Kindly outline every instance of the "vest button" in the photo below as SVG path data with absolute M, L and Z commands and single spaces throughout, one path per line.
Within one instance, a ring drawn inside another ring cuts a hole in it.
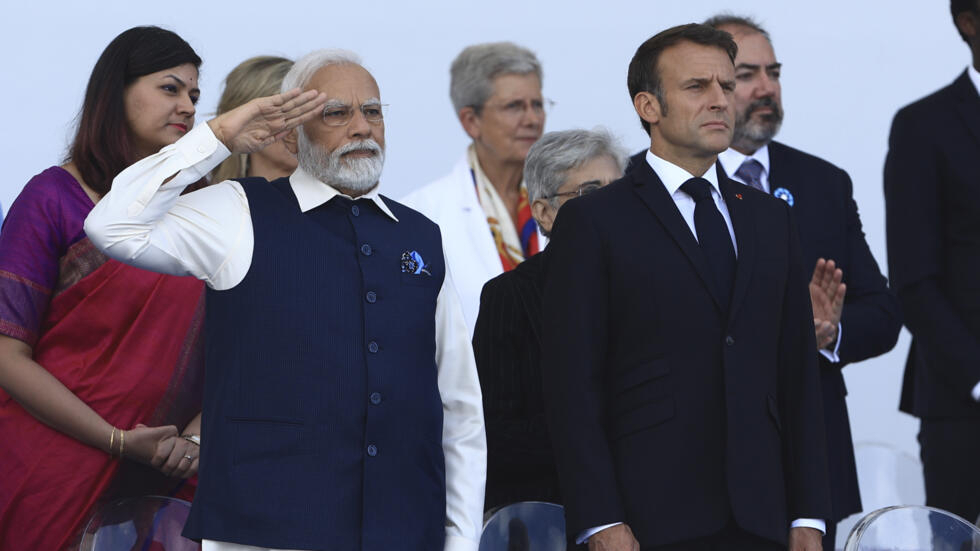
M 379 349 L 379 345 L 374 341 L 370 341 L 368 345 L 368 350 L 372 353 L 377 353 Z
M 376 456 L 378 452 L 378 449 L 376 445 L 371 444 L 367 446 L 367 454 L 372 457 Z
M 381 394 L 378 392 L 374 392 L 370 394 L 370 402 L 374 405 L 378 405 L 381 403 L 382 399 Z
M 375 303 L 377 299 L 377 294 L 373 291 L 368 291 L 365 298 L 368 303 Z
M 361 251 L 365 256 L 369 256 L 371 255 L 373 251 L 371 246 L 370 245 L 365 243 L 361 247 Z
M 735 339 L 731 336 L 730 335 L 725 337 L 725 344 L 729 346 L 731 346 L 735 344 Z
M 353 205 L 351 208 L 351 214 L 356 217 L 359 216 L 359 208 L 357 205 Z

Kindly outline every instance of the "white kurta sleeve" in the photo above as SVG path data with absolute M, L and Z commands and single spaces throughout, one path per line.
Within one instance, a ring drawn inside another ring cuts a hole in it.
M 198 181 L 231 154 L 215 136 L 207 124 L 200 124 L 175 143 L 127 168 L 114 179 L 111 191 L 102 198 L 88 216 L 83 229 L 95 245 L 111 258 L 148 270 L 175 275 L 190 275 L 203 280 L 212 288 L 228 289 L 240 282 L 250 266 L 254 239 L 247 199 L 241 185 L 233 181 L 222 182 L 185 195 L 180 195 L 187 186 Z
M 446 531 L 445 551 L 474 551 L 478 549 L 482 526 L 486 471 L 486 442 L 481 392 L 468 330 L 447 265 L 445 280 L 438 296 L 436 312 L 436 357 L 438 368 L 438 384 L 444 411 L 443 446 L 445 459 L 447 494 Z

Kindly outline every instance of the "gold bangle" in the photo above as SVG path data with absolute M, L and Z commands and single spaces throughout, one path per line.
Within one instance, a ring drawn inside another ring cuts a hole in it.
M 114 440 L 116 429 L 115 427 L 112 427 L 110 434 L 110 439 L 109 443 L 108 452 L 110 456 L 114 455 L 113 450 Z
M 120 431 L 120 443 L 119 456 L 123 458 L 124 444 L 124 439 L 125 431 L 121 430 Z

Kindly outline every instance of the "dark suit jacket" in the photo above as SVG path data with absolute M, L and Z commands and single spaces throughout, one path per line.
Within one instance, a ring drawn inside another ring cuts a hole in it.
M 488 447 L 485 509 L 522 501 L 543 501 L 561 504 L 555 461 L 547 430 L 541 386 L 540 352 L 541 332 L 541 305 L 544 283 L 545 250 L 518 265 L 515 269 L 491 279 L 484 285 L 473 340 L 473 347 L 482 390 Z
M 884 172 L 890 278 L 902 304 L 905 321 L 913 336 L 902 393 L 901 409 L 922 418 L 980 417 L 980 407 L 969 394 L 980 379 L 980 195 L 980 96 L 965 72 L 949 86 L 900 110 L 894 118 Z
M 866 242 L 856 204 L 853 199 L 851 179 L 845 171 L 819 158 L 777 142 L 769 143 L 770 164 L 769 189 L 787 188 L 794 197 L 792 210 L 799 228 L 804 268 L 811 272 L 818 258 L 833 259 L 843 272 L 847 290 L 841 322 L 842 332 L 838 354 L 841 362 L 834 364 L 818 353 L 826 428 L 832 499 L 834 512 L 830 520 L 839 520 L 862 509 L 845 397 L 847 393 L 841 370 L 845 365 L 883 354 L 895 346 L 901 327 L 901 316 L 897 298 L 889 288 Z
M 812 315 L 795 226 L 787 204 L 718 175 L 732 219 L 739 253 L 732 302 L 727 309 L 718 304 L 705 257 L 662 183 L 647 163 L 639 163 L 620 180 L 592 194 L 566 203 L 559 212 L 550 245 L 544 303 L 543 379 L 548 418 L 566 507 L 567 533 L 571 539 L 585 529 L 619 521 L 627 522 L 643 547 L 714 535 L 733 518 L 742 529 L 777 542 L 785 542 L 791 518 L 830 518 L 823 424 Z

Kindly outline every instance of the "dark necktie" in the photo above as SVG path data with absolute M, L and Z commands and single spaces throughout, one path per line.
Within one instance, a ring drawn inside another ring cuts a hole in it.
M 730 304 L 736 264 L 736 258 L 731 236 L 724 218 L 716 206 L 711 194 L 711 184 L 703 178 L 691 178 L 681 186 L 681 190 L 693 198 L 695 202 L 694 221 L 698 241 L 712 271 L 723 308 L 727 309 Z
M 766 192 L 761 181 L 761 175 L 763 171 L 763 167 L 760 162 L 753 158 L 746 158 L 735 173 L 735 175 L 751 187 L 761 191 Z

